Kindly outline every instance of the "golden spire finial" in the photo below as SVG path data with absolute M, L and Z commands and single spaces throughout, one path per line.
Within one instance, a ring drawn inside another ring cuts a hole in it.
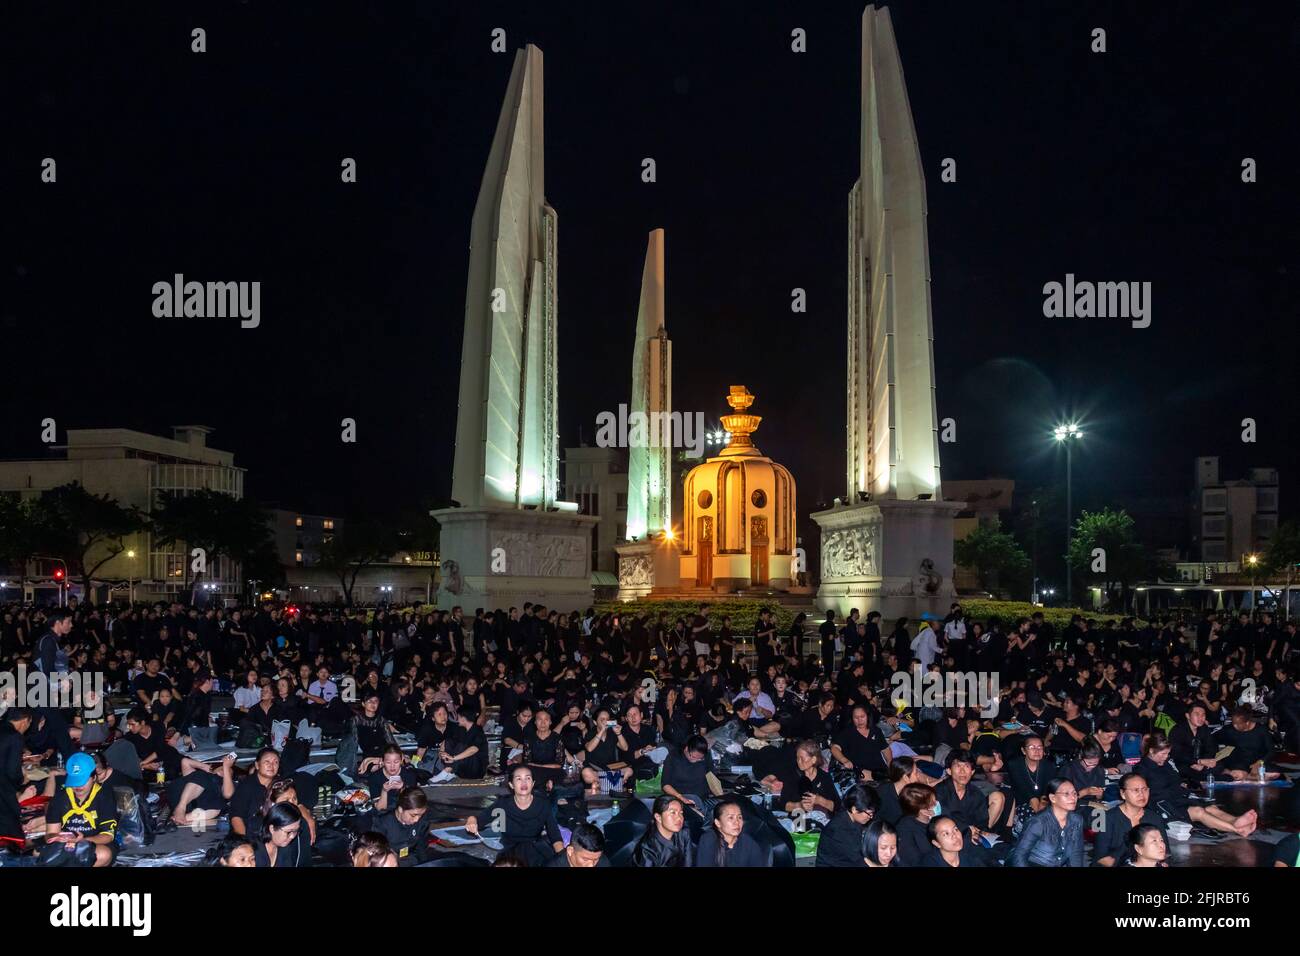
M 733 414 L 722 416 L 721 421 L 724 427 L 730 434 L 729 448 L 752 446 L 751 434 L 756 430 L 762 420 L 761 416 L 747 414 L 746 410 L 753 404 L 755 397 L 744 385 L 732 385 L 726 401 L 734 411 Z

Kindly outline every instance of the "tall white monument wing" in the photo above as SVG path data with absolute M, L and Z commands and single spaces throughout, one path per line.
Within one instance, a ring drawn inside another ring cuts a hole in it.
M 558 453 L 556 417 L 556 213 L 544 200 L 542 52 L 532 44 L 517 53 L 472 219 L 452 495 L 463 507 L 554 507 L 557 487 Z
M 671 343 L 667 337 L 665 321 L 664 229 L 656 229 L 649 234 L 636 325 L 632 374 L 632 399 L 628 412 L 646 414 L 649 447 L 630 447 L 627 538 L 643 538 L 669 527 L 671 520 Z
M 868 492 L 875 497 L 913 499 L 922 494 L 941 498 L 935 392 L 925 181 L 901 65 L 888 9 L 866 8 L 862 22 L 860 178 L 849 194 L 849 260 L 847 438 L 848 492 Z

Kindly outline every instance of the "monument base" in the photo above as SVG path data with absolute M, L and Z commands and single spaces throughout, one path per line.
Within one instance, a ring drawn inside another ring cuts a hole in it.
M 547 512 L 515 509 L 451 508 L 430 512 L 440 525 L 441 584 L 437 594 L 437 607 L 445 610 L 458 605 L 470 616 L 478 606 L 490 611 L 532 602 L 566 613 L 593 605 L 591 530 L 600 518 L 569 512 Z
M 676 541 L 659 539 L 616 544 L 615 549 L 619 556 L 618 565 L 619 588 L 616 599 L 620 601 L 631 601 L 647 597 L 653 589 L 675 588 L 679 586 L 680 556 Z
M 887 634 L 896 618 L 944 617 L 957 596 L 953 581 L 953 517 L 966 506 L 963 502 L 884 499 L 843 505 L 810 515 L 821 531 L 821 576 L 814 604 L 821 610 L 834 610 L 842 617 L 856 606 L 864 616 L 873 609 L 883 614 L 882 631 Z

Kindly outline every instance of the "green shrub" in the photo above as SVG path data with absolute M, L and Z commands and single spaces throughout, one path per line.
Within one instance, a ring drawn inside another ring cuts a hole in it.
M 761 608 L 766 607 L 771 610 L 780 635 L 785 636 L 793 622 L 795 610 L 779 604 L 755 599 L 736 599 L 718 598 L 711 603 L 708 616 L 710 627 L 715 630 L 721 628 L 723 615 L 732 617 L 732 631 L 738 635 L 751 635 Z M 596 602 L 596 614 L 613 613 L 622 617 L 647 616 L 653 619 L 662 611 L 667 612 L 670 624 L 680 616 L 689 620 L 698 612 L 699 600 L 648 599 L 629 602 Z
M 1004 630 L 1012 629 L 1021 617 L 1030 617 L 1037 612 L 1041 612 L 1045 620 L 1059 631 L 1069 626 L 1072 616 L 1077 614 L 1101 624 L 1112 620 L 1118 622 L 1124 619 L 1123 615 L 1094 612 L 1079 608 L 1054 607 L 1050 608 L 1037 607 L 1029 602 L 999 601 L 978 599 L 960 601 L 967 621 L 983 623 L 991 619 L 996 620 Z M 1136 623 L 1142 623 L 1135 618 Z

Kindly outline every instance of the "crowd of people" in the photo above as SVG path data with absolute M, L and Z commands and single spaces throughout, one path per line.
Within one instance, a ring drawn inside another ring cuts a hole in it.
M 499 777 L 507 792 L 461 821 L 469 836 L 496 835 L 502 866 L 766 866 L 785 859 L 769 808 L 796 834 L 816 833 L 818 866 L 1082 866 L 1091 832 L 1091 863 L 1102 866 L 1166 866 L 1170 826 L 1185 824 L 1246 838 L 1260 826 L 1254 810 L 1236 816 L 1201 798 L 1203 784 L 1274 781 L 1277 751 L 1300 752 L 1300 650 L 1295 623 L 1265 613 L 1096 623 L 1079 615 L 1058 632 L 1040 613 L 1012 623 L 967 621 L 958 604 L 944 620 L 884 624 L 877 612 L 811 623 L 801 614 L 784 630 L 769 609 L 740 623 L 703 605 L 696 614 L 561 612 L 539 605 L 475 613 L 315 607 L 76 606 L 65 609 L 12 605 L 0 608 L 0 669 L 102 678 L 104 698 L 128 701 L 122 720 L 94 693 L 70 706 L 31 707 L 0 701 L 0 865 L 112 865 L 120 849 L 113 786 L 125 777 L 177 826 L 229 824 L 211 859 L 220 866 L 405 865 L 430 859 L 431 785 Z M 295 737 L 340 741 L 336 762 L 370 794 L 371 810 L 346 833 L 325 825 Z M 998 692 L 990 701 L 892 699 L 895 676 L 915 669 L 936 675 L 976 671 Z M 655 796 L 634 839 L 615 846 L 582 809 L 591 794 L 632 793 L 641 784 Z M 233 760 L 189 756 L 229 745 L 258 751 L 247 774 Z M 1276 846 L 1277 865 L 1298 863 L 1294 835 Z M 132 766 L 115 764 L 111 748 L 126 742 Z

